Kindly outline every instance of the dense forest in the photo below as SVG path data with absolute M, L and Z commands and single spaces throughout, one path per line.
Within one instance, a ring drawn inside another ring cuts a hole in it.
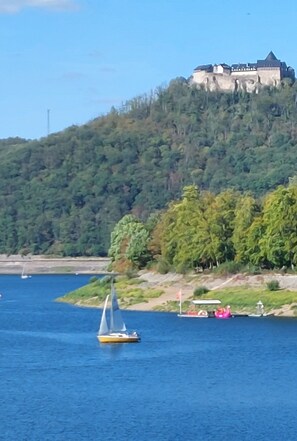
M 263 269 L 295 269 L 297 261 L 297 181 L 294 177 L 287 186 L 279 186 L 273 191 L 268 193 L 261 201 L 256 199 L 249 193 L 243 193 L 233 190 L 226 190 L 215 195 L 207 191 L 201 191 L 194 185 L 184 187 L 181 199 L 170 203 L 168 208 L 157 214 L 150 216 L 146 222 L 142 222 L 131 214 L 124 216 L 116 225 L 111 235 L 111 244 L 109 252 L 114 268 L 122 272 L 153 265 L 159 272 L 199 270 L 211 269 L 218 267 L 236 271 L 246 269 L 251 272 Z
M 243 194 L 249 191 L 255 198 L 260 198 L 280 185 L 286 185 L 296 174 L 297 138 L 297 84 L 286 81 L 278 88 L 263 88 L 259 94 L 208 92 L 189 85 L 185 78 L 176 78 L 166 87 L 156 89 L 153 93 L 132 99 L 118 109 L 112 109 L 108 115 L 96 119 L 82 126 L 73 126 L 63 131 L 38 140 L 24 140 L 17 137 L 0 141 L 0 253 L 11 254 L 15 253 L 50 254 L 65 256 L 94 255 L 106 255 L 110 245 L 110 235 L 118 221 L 130 212 L 144 222 L 151 215 L 165 209 L 171 201 L 179 199 L 185 186 L 192 185 L 216 195 L 224 190 L 231 189 Z

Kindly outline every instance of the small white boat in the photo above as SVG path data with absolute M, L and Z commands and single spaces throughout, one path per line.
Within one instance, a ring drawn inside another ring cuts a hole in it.
M 274 314 L 272 313 L 265 313 L 264 310 L 264 306 L 260 299 L 256 305 L 256 313 L 249 314 L 249 317 L 267 317 L 274 316 Z
M 24 279 L 31 278 L 31 276 L 29 276 L 29 275 L 25 273 L 25 267 L 23 267 L 22 274 L 21 273 L 21 278 Z
M 123 320 L 121 312 L 119 306 L 115 289 L 112 282 L 111 289 L 111 293 L 106 297 L 101 319 L 99 331 L 97 337 L 100 343 L 131 343 L 140 342 L 141 339 L 138 333 L 136 332 L 129 333 Z M 107 318 L 107 312 L 109 309 L 109 324 Z

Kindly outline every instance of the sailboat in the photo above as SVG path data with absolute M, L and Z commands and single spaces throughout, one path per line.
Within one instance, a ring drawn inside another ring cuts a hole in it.
M 25 273 L 25 267 L 23 267 L 21 277 L 22 279 L 26 279 L 32 277 L 30 276 Z
M 140 336 L 135 331 L 131 333 L 128 332 L 125 324 L 122 318 L 121 310 L 120 310 L 116 293 L 113 283 L 112 282 L 111 289 L 111 293 L 107 295 L 105 301 L 101 319 L 99 331 L 97 337 L 100 343 L 131 343 L 140 341 Z M 109 309 L 109 324 L 107 317 L 107 312 Z

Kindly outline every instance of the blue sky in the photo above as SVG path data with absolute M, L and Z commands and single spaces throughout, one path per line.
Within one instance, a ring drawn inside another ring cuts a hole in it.
M 80 125 L 108 112 L 112 106 L 120 107 L 125 101 L 144 94 L 149 94 L 160 86 L 165 86 L 173 79 L 179 76 L 188 78 L 197 64 L 253 62 L 265 58 L 270 51 L 297 71 L 296 33 L 297 3 L 290 0 L 284 0 L 278 4 L 269 0 L 243 2 L 234 0 L 0 0 L 0 48 L 1 52 L 0 87 L 0 107 L 1 111 L 0 130 L 0 139 L 17 136 L 32 139 L 46 137 L 48 130 L 48 115 L 50 133 L 57 132 L 75 124 Z

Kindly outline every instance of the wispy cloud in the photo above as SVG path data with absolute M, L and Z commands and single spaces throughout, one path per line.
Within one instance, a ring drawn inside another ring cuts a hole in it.
M 103 66 L 98 70 L 102 73 L 116 73 L 117 71 L 117 69 L 113 67 L 105 66 Z
M 74 72 L 67 72 L 63 74 L 60 78 L 60 79 L 68 81 L 73 81 L 80 80 L 86 78 L 86 75 L 82 73 L 72 71 Z
M 78 0 L 0 0 L 0 14 L 10 13 L 11 14 L 17 13 L 27 8 L 35 8 L 51 10 L 60 11 L 73 10 L 78 9 Z
M 92 58 L 97 59 L 102 59 L 103 55 L 102 52 L 96 49 L 94 50 L 91 51 L 91 53 L 90 51 L 88 55 Z

